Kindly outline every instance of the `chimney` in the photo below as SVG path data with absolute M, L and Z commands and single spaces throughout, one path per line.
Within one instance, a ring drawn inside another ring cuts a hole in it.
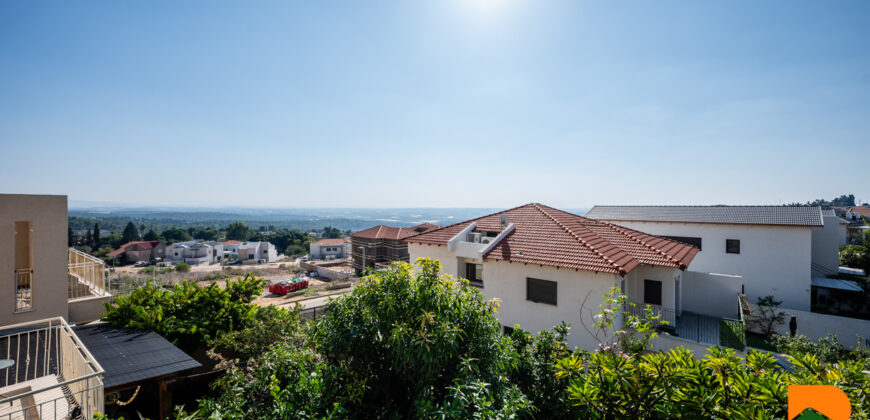
M 502 229 L 506 228 L 508 224 L 508 219 L 506 214 L 502 212 L 501 216 L 500 221 L 501 219 L 501 225 Z

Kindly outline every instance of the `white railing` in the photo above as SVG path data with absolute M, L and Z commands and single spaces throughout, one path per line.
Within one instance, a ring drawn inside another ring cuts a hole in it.
M 105 273 L 105 265 L 103 261 L 97 258 L 72 248 L 70 248 L 68 253 L 69 257 L 68 263 L 69 283 L 69 300 L 87 297 L 98 296 L 109 296 L 109 287 L 108 278 Z
M 103 369 L 81 342 L 63 318 L 58 317 L 45 320 L 16 324 L 0 328 L 0 359 L 10 360 L 12 365 L 0 371 L 0 420 L 26 419 L 35 418 L 43 419 L 92 418 L 94 414 L 104 410 Z
M 639 303 L 625 304 L 625 311 L 629 314 L 636 316 L 642 319 L 646 316 L 646 309 L 648 306 L 651 310 L 652 315 L 658 317 L 658 320 L 652 322 L 653 326 L 659 326 L 662 321 L 667 321 L 668 325 L 675 326 L 676 320 L 675 312 L 673 308 L 666 308 L 659 305 L 655 305 Z
M 33 281 L 33 271 L 30 267 L 25 269 L 15 269 L 15 276 L 14 292 L 15 300 L 15 305 L 14 312 L 20 312 L 27 311 L 33 309 L 33 295 L 32 291 Z

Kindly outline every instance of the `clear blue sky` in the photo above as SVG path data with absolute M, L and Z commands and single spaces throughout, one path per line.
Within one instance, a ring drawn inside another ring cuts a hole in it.
M 183 206 L 392 207 L 433 206 L 503 207 L 534 201 L 567 208 L 607 204 L 772 204 L 852 193 L 870 201 L 870 2 L 769 1 L 669 2 L 445 0 L 438 1 L 172 2 L 146 1 L 60 2 L 0 1 L 0 192 L 67 194 L 71 199 Z

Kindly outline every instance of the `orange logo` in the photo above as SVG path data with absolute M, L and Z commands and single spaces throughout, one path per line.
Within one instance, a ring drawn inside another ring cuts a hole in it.
M 848 420 L 851 413 L 851 406 L 848 397 L 843 391 L 836 387 L 831 385 L 789 385 L 788 390 L 788 420 L 807 418 L 818 418 L 814 413 L 807 415 L 806 410 L 812 409 L 832 420 Z

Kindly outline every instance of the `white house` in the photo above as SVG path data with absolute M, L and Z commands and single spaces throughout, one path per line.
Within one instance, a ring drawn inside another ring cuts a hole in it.
M 350 257 L 351 253 L 351 243 L 349 239 L 345 238 L 339 238 L 337 239 L 322 239 L 310 244 L 309 249 L 309 255 L 312 260 L 329 259 L 341 259 Z
M 618 287 L 632 302 L 649 305 L 675 328 L 677 336 L 718 345 L 718 317 L 738 317 L 738 295 L 743 281 L 738 277 L 686 271 L 700 250 L 694 246 L 604 222 L 590 219 L 538 204 L 533 203 L 406 238 L 411 261 L 421 257 L 439 260 L 446 274 L 467 278 L 487 298 L 501 299 L 501 308 L 497 316 L 507 330 L 517 323 L 524 329 L 536 333 L 565 321 L 573 325 L 567 344 L 591 349 L 599 344 L 582 326 L 592 326 L 592 317 L 599 312 L 603 296 L 613 287 Z M 711 328 L 698 328 L 698 320 L 709 319 Z
M 172 264 L 183 262 L 193 265 L 208 264 L 212 264 L 220 262 L 224 257 L 223 245 L 218 242 L 210 242 L 188 241 L 173 244 L 167 247 L 165 253 L 165 261 Z
M 269 242 L 263 241 L 258 242 L 246 242 L 238 246 L 238 259 L 246 264 L 254 264 L 264 262 L 273 262 L 277 260 L 277 251 L 274 245 Z
M 775 206 L 595 206 L 585 215 L 589 218 L 611 222 L 626 227 L 696 245 L 701 249 L 693 263 L 693 270 L 720 273 L 729 273 L 743 276 L 745 292 L 751 302 L 755 302 L 757 298 L 770 295 L 783 302 L 782 307 L 806 311 L 810 311 L 813 256 L 825 254 L 820 250 L 814 254 L 813 241 L 815 229 L 824 227 L 821 208 L 809 206 L 797 207 Z M 830 252 L 836 252 L 836 245 L 832 245 Z

